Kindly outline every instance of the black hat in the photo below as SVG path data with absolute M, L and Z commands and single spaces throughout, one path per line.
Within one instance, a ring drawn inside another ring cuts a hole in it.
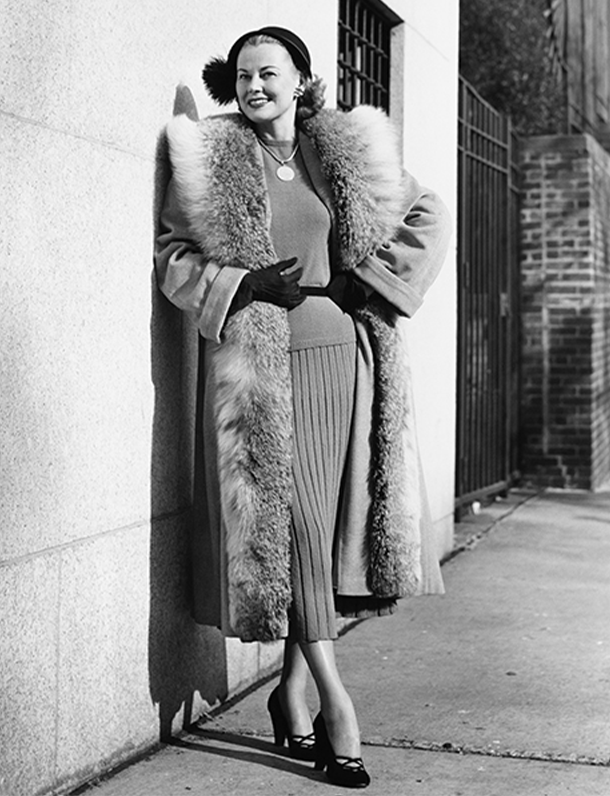
M 227 59 L 214 58 L 204 67 L 202 75 L 205 86 L 213 98 L 220 104 L 227 104 L 236 99 L 235 87 L 237 58 L 245 42 L 253 36 L 264 35 L 274 38 L 286 47 L 296 67 L 306 78 L 311 78 L 311 59 L 309 51 L 304 42 L 290 30 L 280 27 L 268 26 L 248 32 L 239 37 L 230 49 Z

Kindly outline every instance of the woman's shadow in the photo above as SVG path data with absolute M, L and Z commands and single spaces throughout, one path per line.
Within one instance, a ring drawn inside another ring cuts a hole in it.
M 192 323 L 159 292 L 153 272 L 150 332 L 151 336 L 151 375 L 154 388 L 154 406 L 151 460 L 151 498 L 149 656 L 149 681 L 151 698 L 158 707 L 161 740 L 168 740 L 173 732 L 190 725 L 195 712 L 204 700 L 210 707 L 227 697 L 227 664 L 224 640 L 217 630 L 196 625 L 189 614 L 189 540 L 193 486 L 197 374 L 199 350 L 198 334 Z M 159 214 L 171 173 L 166 138 L 163 132 L 158 139 L 155 176 L 154 211 L 154 231 L 156 237 Z M 178 87 L 173 113 L 186 113 L 192 118 L 197 118 L 196 104 L 188 88 Z
M 289 773 L 311 780 L 325 780 L 323 773 L 314 769 L 310 763 L 298 761 L 290 757 L 287 748 L 279 749 L 267 741 L 251 736 L 242 736 L 231 733 L 217 731 L 204 728 L 192 728 L 188 737 L 171 740 L 171 745 L 182 749 L 199 752 L 245 763 L 250 763 L 264 766 L 268 768 Z

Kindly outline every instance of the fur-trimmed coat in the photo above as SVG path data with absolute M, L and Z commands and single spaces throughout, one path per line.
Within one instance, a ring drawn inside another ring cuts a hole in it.
M 174 118 L 167 127 L 173 173 L 156 249 L 156 265 L 161 290 L 178 306 L 192 314 L 204 339 L 198 431 L 199 453 L 205 475 L 196 489 L 193 543 L 195 618 L 246 640 L 270 640 L 285 636 L 291 595 L 290 558 L 292 413 L 289 350 L 290 335 L 286 309 L 258 301 L 230 315 L 229 308 L 244 274 L 278 261 L 270 235 L 270 209 L 260 151 L 254 132 L 241 116 L 226 114 L 195 123 L 184 116 Z M 402 171 L 396 138 L 384 113 L 364 106 L 347 113 L 325 110 L 302 125 L 308 144 L 302 156 L 316 160 L 332 195 L 317 191 L 333 214 L 335 272 L 353 272 L 368 288 L 369 300 L 353 314 L 358 338 L 355 414 L 334 556 L 335 581 L 338 594 L 393 597 L 443 591 L 416 446 L 408 365 L 398 315 L 412 315 L 437 273 L 445 255 L 449 225 L 443 204 Z

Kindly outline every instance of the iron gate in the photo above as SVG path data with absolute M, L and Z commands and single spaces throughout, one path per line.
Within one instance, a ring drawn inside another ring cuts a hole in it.
M 517 468 L 517 447 L 519 388 L 518 374 L 519 330 L 518 193 L 517 140 L 511 129 L 510 121 L 486 103 L 466 81 L 460 79 L 459 96 L 458 173 L 458 341 L 456 511 L 475 500 L 505 491 L 515 479 Z

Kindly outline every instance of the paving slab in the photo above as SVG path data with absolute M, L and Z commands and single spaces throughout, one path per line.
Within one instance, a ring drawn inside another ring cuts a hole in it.
M 89 796 L 248 796 L 314 796 L 347 791 L 329 784 L 324 773 L 315 771 L 311 764 L 297 762 L 276 753 L 270 741 L 246 736 L 223 735 L 216 738 L 212 732 L 209 737 L 187 735 L 174 745 L 166 747 L 155 755 L 123 771 L 89 791 Z M 486 757 L 388 747 L 366 746 L 365 751 L 368 768 L 374 780 L 365 793 L 369 796 L 606 796 L 610 793 L 610 769 L 598 766 L 561 764 L 550 762 Z

